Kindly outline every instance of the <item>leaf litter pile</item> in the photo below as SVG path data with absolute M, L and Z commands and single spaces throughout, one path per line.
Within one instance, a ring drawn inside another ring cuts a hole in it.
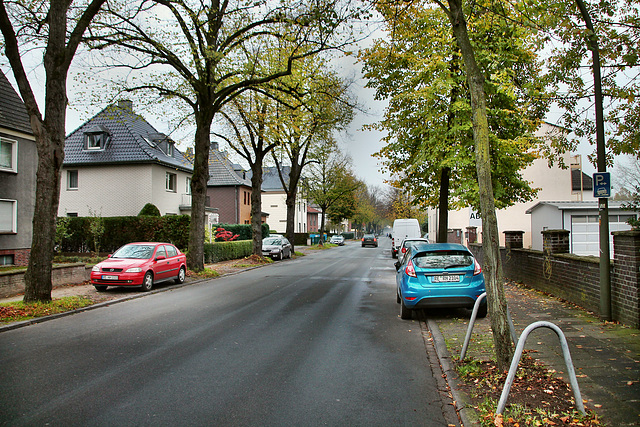
M 590 427 L 603 425 L 594 412 L 586 408 L 586 416 L 581 415 L 575 405 L 574 394 L 564 378 L 557 376 L 525 353 L 522 358 L 507 400 L 504 413 L 499 415 L 494 414 L 508 373 L 499 371 L 493 362 L 483 361 L 474 361 L 458 362 L 457 369 L 462 382 L 461 386 L 472 399 L 474 406 L 478 408 L 482 426 L 511 426 L 515 427 L 528 426 L 585 426 Z

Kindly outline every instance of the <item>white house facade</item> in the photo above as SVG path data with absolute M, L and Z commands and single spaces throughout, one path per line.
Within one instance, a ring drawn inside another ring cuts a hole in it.
M 278 233 L 285 233 L 287 217 L 286 194 L 284 190 L 276 167 L 264 167 L 263 172 L 262 197 L 262 210 L 268 214 L 268 223 L 271 229 Z M 308 232 L 307 219 L 307 201 L 298 195 L 295 207 L 294 233 L 303 233 Z M 289 167 L 284 167 L 283 172 L 284 176 L 288 179 Z
M 523 231 L 523 247 L 530 249 L 533 245 L 533 240 L 539 238 L 532 233 L 531 219 L 526 211 L 541 201 L 593 201 L 591 178 L 582 172 L 581 160 L 580 156 L 567 153 L 563 157 L 563 161 L 568 167 L 563 169 L 557 165 L 550 167 L 546 159 L 537 159 L 522 172 L 525 180 L 529 181 L 532 188 L 539 188 L 539 192 L 534 200 L 522 203 L 517 203 L 507 208 L 496 211 L 501 246 L 505 241 L 504 231 Z M 480 214 L 468 208 L 449 211 L 448 226 L 454 236 L 459 236 L 462 243 L 466 242 L 467 227 L 476 227 L 478 242 L 482 239 L 482 228 Z M 429 238 L 434 242 L 437 235 L 438 215 L 437 209 L 429 209 Z M 563 131 L 562 129 L 545 122 L 536 134 L 544 139 L 545 135 Z
M 69 135 L 65 141 L 65 157 L 62 170 L 59 216 L 136 216 L 147 203 L 155 205 L 162 215 L 189 214 L 191 209 L 190 184 L 193 169 L 192 164 L 175 146 L 174 141 L 160 133 L 140 116 L 135 114 L 130 101 L 121 101 L 116 105 L 110 105 Z

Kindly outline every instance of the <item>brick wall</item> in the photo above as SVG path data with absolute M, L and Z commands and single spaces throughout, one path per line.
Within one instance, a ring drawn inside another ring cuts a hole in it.
M 52 285 L 55 286 L 67 284 L 78 284 L 90 279 L 90 270 L 86 268 L 85 264 L 81 263 L 76 263 L 62 266 L 54 266 L 52 272 Z M 25 288 L 24 276 L 25 270 L 21 271 L 12 271 L 0 272 L 0 298 L 4 298 L 14 296 L 23 293 Z
M 14 249 L 0 250 L 0 255 L 13 255 L 13 265 L 18 266 L 27 266 L 29 261 L 30 252 L 30 248 L 25 249 Z
M 555 254 L 527 249 L 511 249 L 501 248 L 504 275 L 508 279 L 518 282 L 571 302 L 596 313 L 600 312 L 600 277 L 599 258 L 569 254 Z M 614 259 L 611 265 L 611 288 L 612 316 L 614 320 L 636 328 L 640 328 L 640 231 L 614 232 Z M 483 262 L 483 252 L 481 244 L 474 244 L 469 247 L 482 265 Z

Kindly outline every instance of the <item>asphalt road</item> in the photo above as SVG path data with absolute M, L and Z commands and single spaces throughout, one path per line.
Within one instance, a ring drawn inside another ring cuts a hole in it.
M 403 425 L 447 426 L 442 410 L 452 402 L 444 402 L 437 390 L 438 368 L 431 369 L 419 321 L 400 321 L 395 297 L 393 261 L 385 238 L 380 248 L 361 248 L 359 242 L 233 275 L 6 332 L 0 334 L 0 425 L 195 425 L 272 426 L 359 425 L 376 426 Z

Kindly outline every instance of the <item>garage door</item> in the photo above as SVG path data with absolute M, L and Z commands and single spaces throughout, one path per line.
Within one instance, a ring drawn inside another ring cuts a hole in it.
M 571 220 L 571 242 L 572 248 L 571 252 L 577 255 L 588 255 L 599 256 L 599 228 L 598 215 L 572 215 Z M 629 230 L 631 229 L 630 225 L 626 223 L 627 219 L 635 217 L 632 215 L 609 215 L 609 232 Z M 613 259 L 613 237 L 610 235 L 610 255 Z

